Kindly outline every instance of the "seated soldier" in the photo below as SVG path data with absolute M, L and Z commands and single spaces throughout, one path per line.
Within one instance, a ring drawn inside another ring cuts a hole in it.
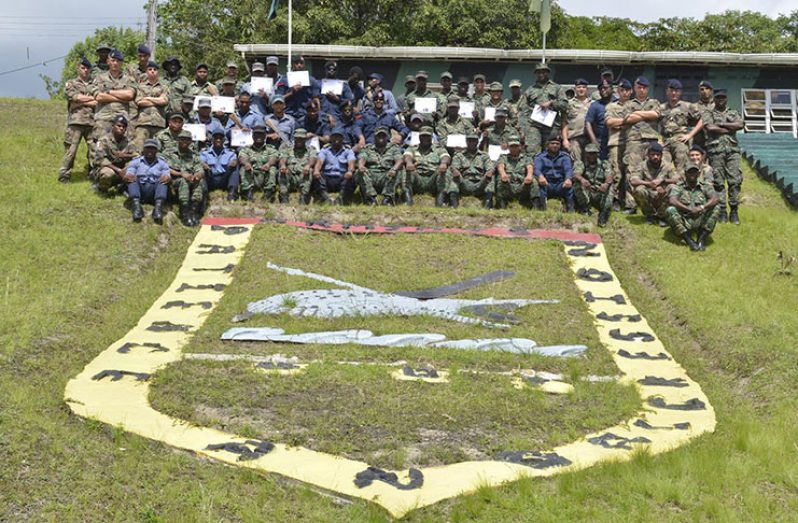
M 482 149 L 488 151 L 489 146 L 493 145 L 497 145 L 506 150 L 508 140 L 510 136 L 519 136 L 520 134 L 518 130 L 507 123 L 508 119 L 508 112 L 505 107 L 501 107 L 496 110 L 495 117 L 495 121 L 482 132 L 483 137 L 482 144 Z
M 197 142 L 196 146 L 201 150 L 212 145 L 212 137 L 214 132 L 221 131 L 224 135 L 224 127 L 220 121 L 216 117 L 211 114 L 211 99 L 206 97 L 201 97 L 198 102 L 198 107 L 197 114 L 190 119 L 188 123 L 197 124 L 204 124 L 206 131 L 206 138 L 204 142 Z
M 709 183 L 699 181 L 700 171 L 700 166 L 694 163 L 688 163 L 684 174 L 685 179 L 672 186 L 669 193 L 669 205 L 666 210 L 668 221 L 674 234 L 683 238 L 692 251 L 704 251 L 707 237 L 712 233 L 719 215 L 719 200 L 713 187 Z M 695 241 L 692 236 L 693 232 L 698 235 Z
M 418 139 L 420 130 L 423 126 L 424 117 L 417 113 L 412 113 L 407 117 L 408 125 L 408 134 L 403 144 L 405 149 L 410 146 L 418 143 Z M 432 139 L 432 144 L 438 145 L 439 142 L 437 134 L 433 132 Z
M 307 147 L 308 132 L 304 129 L 299 127 L 294 133 L 293 147 L 282 147 L 279 151 L 279 170 L 278 179 L 280 203 L 289 203 L 289 192 L 299 192 L 299 204 L 308 204 L 310 200 L 311 176 L 317 157 L 317 150 Z
M 455 149 L 449 145 L 447 139 L 449 135 L 465 135 L 474 130 L 471 120 L 464 118 L 459 115 L 460 105 L 459 99 L 455 96 L 450 96 L 447 102 L 446 116 L 437 123 L 435 129 L 441 143 L 445 145 L 450 154 L 454 154 Z
M 110 135 L 103 136 L 96 145 L 94 150 L 95 156 L 93 161 L 94 169 L 93 177 L 96 181 L 96 189 L 106 194 L 113 188 L 122 183 L 125 172 L 125 167 L 130 160 L 137 156 L 134 146 L 126 137 L 128 122 L 124 115 L 117 115 L 114 119 Z
M 203 165 L 198 155 L 192 148 L 192 133 L 184 129 L 178 136 L 178 148 L 176 152 L 164 155 L 164 159 L 169 166 L 173 189 L 177 196 L 180 206 L 181 222 L 186 226 L 195 226 L 199 224 L 200 210 L 203 199 Z
M 663 219 L 668 191 L 668 186 L 676 183 L 678 179 L 671 163 L 662 161 L 663 149 L 659 143 L 655 142 L 649 146 L 645 160 L 632 169 L 630 180 L 629 184 L 634 198 L 649 224 L 653 224 L 659 221 L 660 226 L 667 226 Z
M 613 175 L 611 166 L 607 160 L 599 160 L 600 146 L 590 142 L 584 149 L 584 162 L 577 161 L 574 166 L 574 190 L 577 207 L 580 212 L 589 215 L 591 206 L 599 211 L 597 225 L 602 228 L 607 222 L 613 205 Z
M 500 209 L 505 209 L 510 201 L 516 200 L 525 207 L 538 209 L 542 208 L 541 201 L 540 188 L 537 180 L 534 175 L 534 160 L 523 151 L 519 136 L 513 135 L 508 138 L 509 154 L 501 155 L 496 165 L 496 169 L 498 177 L 496 181 L 496 206 Z
M 361 189 L 361 194 L 365 202 L 372 205 L 376 204 L 376 199 L 378 192 L 382 195 L 382 205 L 393 205 L 397 188 L 397 182 L 402 175 L 403 156 L 400 148 L 395 144 L 389 142 L 390 132 L 387 127 L 378 127 L 374 132 L 374 143 L 368 145 L 358 154 L 358 168 L 355 175 L 357 184 Z
M 319 152 L 313 172 L 313 180 L 311 180 L 311 194 L 320 203 L 325 203 L 329 201 L 329 192 L 340 192 L 334 203 L 338 205 L 350 203 L 355 190 L 354 172 L 355 168 L 355 155 L 352 149 L 344 146 L 344 129 L 337 127 L 330 132 L 330 145 Z
M 451 170 L 453 182 L 459 187 L 459 196 L 474 196 L 480 198 L 484 208 L 489 209 L 493 207 L 493 199 L 495 184 L 494 172 L 495 166 L 488 154 L 478 149 L 479 135 L 473 130 L 469 130 L 466 136 L 466 149 L 456 153 L 452 161 Z
M 553 132 L 546 142 L 546 150 L 535 156 L 534 163 L 534 170 L 538 178 L 538 183 L 540 187 L 540 206 L 545 209 L 548 198 L 561 198 L 565 200 L 565 212 L 574 212 L 574 197 L 572 183 L 573 173 L 571 155 L 561 150 L 561 137 Z
M 419 130 L 419 146 L 409 146 L 404 154 L 406 175 L 405 188 L 405 201 L 408 205 L 412 204 L 412 195 L 424 192 L 433 195 L 436 199 L 435 206 L 445 206 L 447 195 L 450 202 L 456 205 L 459 201 L 459 188 L 453 183 L 449 170 L 451 158 L 445 148 L 433 144 L 432 139 L 433 132 L 430 127 L 425 126 Z
M 342 133 L 344 146 L 351 149 L 355 155 L 364 147 L 366 143 L 360 123 L 354 116 L 354 109 L 350 100 L 345 100 L 341 103 L 339 115 L 327 114 L 327 121 L 328 124 L 323 134 L 330 136 L 332 128 L 338 128 Z
M 367 145 L 375 143 L 375 132 L 377 128 L 382 127 L 387 128 L 389 131 L 394 130 L 399 136 L 396 143 L 400 143 L 408 135 L 409 131 L 400 121 L 396 114 L 385 108 L 385 97 L 383 91 L 378 91 L 372 95 L 372 106 L 366 109 L 362 112 L 362 116 L 359 122 Z
M 183 128 L 185 122 L 185 118 L 182 113 L 172 113 L 169 117 L 167 128 L 162 130 L 156 134 L 155 138 L 159 143 L 159 149 L 162 154 L 170 154 L 176 152 L 178 147 L 178 137 Z
M 699 181 L 707 183 L 714 186 L 714 176 L 712 167 L 707 163 L 706 158 L 707 158 L 705 150 L 699 145 L 695 144 L 689 149 L 688 157 L 690 162 L 698 164 L 700 168 L 700 172 Z
M 163 206 L 168 194 L 168 187 L 171 180 L 169 165 L 157 155 L 161 144 L 155 139 L 147 139 L 143 145 L 143 154 L 133 159 L 128 166 L 124 178 L 127 185 L 127 192 L 131 200 L 132 221 L 140 222 L 144 215 L 141 203 L 152 203 L 154 207 L 152 213 L 152 218 L 155 223 L 162 224 L 163 220 Z
M 240 182 L 237 154 L 232 150 L 225 146 L 225 135 L 223 130 L 218 129 L 213 132 L 211 145 L 200 152 L 200 161 L 205 173 L 206 190 L 222 189 L 227 191 L 227 201 L 234 201 L 238 199 L 238 193 Z
M 239 153 L 238 159 L 241 166 L 241 190 L 248 202 L 253 200 L 255 190 L 263 190 L 263 200 L 271 202 L 274 198 L 277 188 L 277 168 L 279 160 L 279 154 L 276 148 L 266 143 L 267 128 L 261 124 L 257 124 L 252 130 L 253 145 L 242 148 Z
M 296 123 L 293 117 L 285 113 L 285 101 L 282 95 L 274 95 L 271 99 L 271 104 L 273 112 L 264 118 L 264 125 L 268 128 L 267 143 L 278 149 L 282 146 L 291 146 L 293 142 L 293 134 L 296 127 Z

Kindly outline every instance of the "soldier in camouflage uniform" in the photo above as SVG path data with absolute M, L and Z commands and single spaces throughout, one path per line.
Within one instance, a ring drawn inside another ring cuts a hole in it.
M 135 103 L 138 109 L 136 119 L 134 143 L 137 151 L 141 151 L 145 140 L 156 136 L 166 126 L 165 109 L 168 103 L 168 98 L 165 87 L 159 81 L 159 66 L 154 62 L 149 62 L 146 73 L 147 80 L 143 83 L 139 83 Z
M 509 86 L 511 93 L 510 97 L 505 99 L 504 103 L 508 110 L 508 119 L 507 121 L 510 126 L 517 128 L 519 125 L 519 111 L 522 94 L 522 82 L 518 79 L 512 79 L 509 84 Z
M 487 154 L 478 149 L 479 134 L 472 130 L 466 134 L 467 148 L 463 151 L 457 152 L 452 161 L 451 170 L 453 182 L 458 185 L 460 196 L 474 196 L 480 198 L 485 208 L 489 209 L 493 207 L 493 197 L 495 190 L 494 163 Z
M 254 200 L 254 191 L 262 189 L 264 200 L 272 201 L 277 190 L 277 176 L 280 154 L 275 147 L 266 143 L 267 128 L 263 125 L 258 124 L 252 128 L 253 145 L 242 148 L 239 152 L 239 160 L 241 167 L 241 190 L 247 200 Z
M 431 127 L 425 126 L 419 130 L 419 145 L 408 147 L 404 154 L 406 176 L 405 195 L 406 202 L 411 203 L 413 194 L 425 192 L 436 197 L 436 206 L 444 206 L 448 195 L 450 205 L 455 206 L 459 203 L 459 188 L 453 183 L 449 169 L 451 158 L 446 149 L 438 145 L 433 145 L 432 140 L 433 131 Z
M 93 127 L 94 109 L 97 103 L 92 94 L 92 85 L 90 81 L 90 74 L 91 64 L 85 57 L 77 64 L 78 77 L 67 81 L 65 85 L 65 93 L 68 103 L 68 110 L 67 127 L 64 138 L 65 153 L 59 172 L 58 180 L 63 183 L 69 183 L 71 176 L 72 170 L 81 139 L 85 140 L 87 147 L 87 157 L 91 165 L 92 144 L 91 139 Z
M 204 170 L 199 157 L 192 147 L 193 143 L 191 131 L 183 130 L 178 135 L 178 150 L 162 156 L 169 166 L 172 179 L 172 186 L 180 205 L 181 222 L 186 226 L 195 226 L 199 224 L 202 202 L 204 198 L 202 181 Z
M 698 88 L 699 92 L 699 100 L 695 103 L 698 113 L 702 115 L 705 111 L 710 111 L 714 109 L 713 86 L 711 82 L 707 80 L 702 80 L 699 84 Z M 706 149 L 706 132 L 702 132 L 695 135 L 693 143 L 699 145 L 705 149 Z
M 629 129 L 626 118 L 632 113 L 632 106 L 630 100 L 632 89 L 631 83 L 625 79 L 621 79 L 618 83 L 618 100 L 607 104 L 605 112 L 605 124 L 608 129 L 608 157 L 615 182 L 614 192 L 618 208 L 624 205 L 630 209 L 634 209 L 635 203 L 630 191 L 627 191 L 627 167 L 623 161 L 625 154 Z
M 684 180 L 671 187 L 669 194 L 669 206 L 666 210 L 668 221 L 674 234 L 683 238 L 692 251 L 704 251 L 707 237 L 713 232 L 717 220 L 719 199 L 713 187 L 698 180 L 700 168 L 695 164 L 688 164 L 684 176 Z M 692 236 L 694 232 L 698 235 L 695 241 Z
M 473 78 L 474 91 L 472 97 L 475 103 L 475 109 L 479 112 L 481 108 L 489 103 L 491 98 L 489 92 L 485 89 L 486 85 L 486 76 L 483 74 L 476 74 Z
M 706 134 L 706 142 L 709 162 L 713 169 L 715 190 L 718 194 L 720 205 L 719 220 L 725 222 L 727 195 L 726 186 L 728 186 L 729 221 L 735 224 L 740 224 L 738 213 L 739 197 L 742 181 L 742 173 L 740 165 L 740 151 L 736 137 L 736 133 L 744 128 L 743 120 L 739 112 L 727 107 L 727 93 L 725 89 L 714 89 L 714 106 L 713 110 L 705 112 L 702 117 Z
M 224 84 L 227 83 L 233 86 L 232 92 L 236 94 L 240 92 L 243 82 L 238 79 L 238 67 L 236 61 L 228 61 L 226 65 L 226 72 L 225 76 L 218 80 L 215 84 L 218 91 L 222 94 Z
M 109 68 L 107 60 L 112 50 L 111 46 L 106 43 L 101 43 L 96 47 L 96 52 L 98 59 L 91 69 L 90 78 L 92 81 L 100 74 L 108 71 Z
M 282 146 L 279 151 L 279 172 L 278 176 L 279 194 L 279 202 L 284 203 L 289 203 L 289 192 L 299 192 L 299 204 L 308 204 L 310 200 L 311 181 L 311 174 L 317 158 L 317 151 L 306 146 L 308 134 L 304 128 L 299 128 L 294 133 L 293 146 Z
M 137 83 L 143 83 L 147 81 L 147 69 L 150 63 L 151 51 L 145 44 L 140 44 L 137 49 L 137 53 L 138 59 L 137 63 L 133 63 L 129 64 L 126 70 L 127 74 L 132 78 L 134 78 Z
M 567 101 L 560 97 L 561 86 L 549 80 L 550 68 L 544 63 L 540 63 L 535 67 L 536 83 L 528 88 L 524 94 L 519 105 L 520 128 L 525 138 L 526 153 L 531 157 L 542 151 L 544 143 L 552 133 L 559 134 L 560 130 L 556 122 L 552 127 L 548 127 L 538 122 L 534 122 L 530 118 L 536 105 L 544 109 L 559 112 L 564 111 L 567 107 Z
M 446 110 L 446 100 L 440 95 L 430 90 L 427 86 L 428 73 L 425 71 L 418 71 L 416 74 L 416 89 L 405 96 L 406 112 L 411 112 L 416 111 L 415 106 L 415 100 L 418 98 L 432 98 L 436 99 L 436 111 L 428 114 L 422 114 L 424 121 L 424 125 L 428 125 L 432 126 L 437 121 L 443 118 Z
M 614 179 L 611 167 L 608 160 L 599 160 L 600 147 L 596 144 L 590 143 L 585 146 L 584 153 L 584 162 L 578 160 L 574 165 L 574 190 L 577 207 L 579 211 L 589 215 L 591 206 L 599 210 L 597 225 L 602 228 L 607 222 L 612 209 Z
M 403 160 L 402 150 L 396 145 L 389 142 L 389 130 L 385 127 L 378 127 L 375 131 L 374 143 L 366 145 L 358 155 L 357 170 L 355 174 L 356 183 L 360 187 L 362 196 L 370 203 L 375 201 L 378 193 L 382 195 L 381 205 L 393 205 L 396 196 L 397 182 L 404 173 L 402 172 Z
M 659 218 L 661 226 L 665 226 L 664 213 L 669 186 L 674 184 L 680 180 L 671 163 L 663 161 L 663 148 L 657 141 L 650 145 L 646 154 L 646 159 L 632 168 L 630 172 L 630 186 L 634 198 L 649 224 L 654 224 Z
M 194 97 L 201 96 L 211 97 L 212 96 L 219 96 L 219 91 L 215 85 L 208 81 L 208 76 L 209 70 L 208 65 L 204 63 L 197 64 L 195 71 L 195 79 L 191 82 L 188 94 Z
M 95 142 L 99 141 L 103 136 L 109 134 L 115 117 L 121 113 L 129 122 L 130 106 L 135 97 L 137 84 L 134 79 L 128 76 L 122 69 L 124 58 L 121 52 L 115 50 L 110 53 L 108 60 L 109 71 L 100 73 L 93 81 L 91 93 L 97 102 L 95 109 L 93 135 Z
M 666 90 L 667 102 L 661 104 L 660 110 L 662 115 L 660 126 L 665 145 L 664 150 L 664 161 L 673 163 L 677 173 L 683 172 L 688 159 L 689 146 L 693 137 L 700 133 L 703 126 L 700 113 L 696 105 L 680 100 L 684 88 L 678 79 L 670 79 Z
M 714 177 L 712 168 L 706 161 L 706 152 L 700 145 L 694 144 L 690 149 L 688 154 L 689 158 L 689 162 L 699 165 L 700 171 L 699 181 L 706 183 L 714 187 Z
M 452 155 L 453 151 L 447 144 L 447 137 L 450 135 L 464 135 L 473 130 L 473 126 L 470 120 L 462 117 L 459 114 L 460 104 L 459 99 L 455 96 L 451 96 L 447 102 L 447 110 L 446 117 L 436 124 L 436 133 L 440 142 L 446 145 Z
M 562 131 L 563 147 L 569 151 L 574 161 L 582 161 L 583 157 L 583 151 L 586 144 L 591 142 L 585 130 L 585 118 L 592 100 L 587 96 L 588 88 L 588 81 L 582 78 L 575 80 L 575 96 L 568 101 Z
M 102 137 L 94 149 L 95 156 L 93 161 L 94 169 L 92 177 L 96 182 L 96 189 L 106 194 L 113 188 L 122 183 L 127 163 L 139 154 L 127 137 L 128 120 L 122 115 L 118 115 L 114 120 L 111 133 Z
M 162 155 L 169 155 L 175 153 L 178 148 L 178 140 L 180 132 L 183 130 L 185 119 L 182 113 L 177 112 L 170 115 L 169 114 L 168 127 L 156 133 L 155 138 L 159 142 L 160 150 Z
M 496 172 L 498 177 L 496 181 L 496 208 L 504 209 L 510 201 L 516 200 L 527 208 L 541 209 L 540 187 L 534 173 L 534 158 L 522 151 L 519 136 L 510 136 L 508 144 L 510 153 L 501 156 L 496 164 Z
M 488 93 L 489 95 L 487 102 L 480 103 L 478 109 L 478 115 L 479 127 L 484 129 L 494 122 L 494 120 L 486 120 L 486 109 L 490 108 L 494 109 L 494 112 L 500 108 L 509 111 L 509 109 L 502 97 L 503 91 L 503 85 L 499 82 L 492 82 L 489 87 Z
M 483 139 L 482 144 L 482 149 L 487 152 L 489 145 L 499 145 L 503 149 L 507 149 L 510 136 L 519 136 L 519 130 L 511 126 L 507 123 L 508 119 L 508 110 L 503 106 L 496 110 L 495 122 L 482 132 Z
M 168 112 L 176 112 L 181 110 L 181 105 L 183 98 L 190 95 L 191 84 L 186 78 L 179 73 L 182 67 L 179 59 L 173 56 L 168 58 L 161 64 L 166 74 L 161 80 L 162 84 L 166 87 L 169 99 Z
M 627 170 L 632 169 L 645 159 L 646 152 L 649 146 L 659 140 L 658 121 L 661 117 L 660 104 L 657 100 L 648 97 L 649 83 L 645 77 L 641 76 L 635 80 L 634 85 L 635 96 L 629 102 L 632 112 L 626 117 L 625 124 L 629 126 L 627 134 L 626 148 L 623 160 Z

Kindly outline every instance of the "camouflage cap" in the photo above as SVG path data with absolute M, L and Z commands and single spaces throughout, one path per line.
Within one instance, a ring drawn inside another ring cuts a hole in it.
M 234 61 L 229 61 L 226 63 L 226 67 L 229 68 L 233 68 L 237 69 L 238 67 L 237 63 Z
M 473 76 L 473 80 L 474 82 L 479 81 L 486 81 L 486 76 L 483 74 L 480 73 Z
M 155 150 L 160 150 L 160 144 L 158 140 L 154 139 L 148 139 L 144 141 L 143 145 L 143 149 L 152 148 L 157 149 Z
M 306 129 L 302 128 L 299 128 L 294 131 L 294 138 L 297 139 L 306 139 L 307 137 L 307 133 Z
M 386 127 L 382 126 L 380 127 L 378 127 L 375 131 L 375 136 L 378 135 L 382 134 L 387 135 L 389 134 L 389 130 Z
M 468 78 L 464 76 L 460 76 L 462 77 L 459 77 L 457 83 L 460 84 L 469 84 L 470 82 Z
M 232 78 L 227 77 L 222 80 L 222 84 L 225 85 L 234 85 L 236 84 L 236 80 Z
M 516 145 L 520 145 L 520 137 L 517 135 L 510 135 L 508 138 L 507 142 L 509 146 Z
M 252 65 L 251 70 L 252 72 L 261 71 L 265 71 L 265 65 L 261 62 L 254 62 Z
M 194 100 L 194 97 L 192 96 L 184 96 L 181 101 L 182 104 L 193 104 Z
M 473 139 L 478 140 L 479 138 L 479 134 L 472 129 L 471 129 L 466 132 L 466 139 L 469 140 Z
M 492 82 L 489 86 L 488 90 L 491 91 L 503 91 L 503 87 L 502 83 L 498 82 Z
M 178 139 L 187 139 L 192 140 L 193 136 L 191 132 L 185 129 L 178 134 Z
M 522 81 L 519 79 L 512 79 L 509 83 L 509 87 L 511 88 L 518 87 L 522 87 Z
M 285 98 L 281 95 L 277 94 L 271 97 L 270 103 L 273 105 L 277 103 L 280 103 L 285 104 Z
M 506 117 L 508 116 L 508 112 L 506 108 L 504 107 L 500 107 L 496 109 L 495 114 L 496 117 L 503 116 L 501 117 Z
M 101 42 L 96 48 L 96 52 L 98 52 L 102 50 L 106 50 L 110 52 L 113 49 L 110 45 L 105 42 Z
M 185 116 L 180 112 L 174 112 L 169 115 L 169 120 L 179 119 L 185 121 Z
M 447 72 L 443 72 L 440 76 L 441 79 L 447 78 L 451 80 L 452 78 L 453 80 L 453 76 L 450 72 L 446 71 Z
M 419 132 L 419 136 L 423 136 L 425 135 L 432 136 L 433 132 L 432 128 L 428 126 L 424 126 L 423 128 L 422 126 Z
M 405 78 L 404 83 L 405 85 L 409 83 L 415 83 L 416 81 L 416 77 L 412 75 L 406 75 Z
M 586 145 L 584 149 L 585 153 L 599 153 L 600 149 L 598 145 L 593 143 L 591 143 Z
M 260 124 L 258 125 L 253 126 L 252 131 L 253 134 L 266 134 L 267 130 L 267 126 L 263 125 Z
M 692 171 L 700 171 L 700 166 L 698 163 L 694 162 L 688 162 L 685 166 L 685 170 L 684 168 L 685 173 Z
M 422 115 L 418 113 L 412 113 L 409 118 L 410 121 L 423 121 L 424 119 Z
M 423 70 L 416 71 L 415 78 L 420 78 L 427 79 L 428 77 L 428 72 Z
M 458 97 L 454 96 L 450 96 L 447 100 L 447 106 L 450 107 L 459 107 L 460 103 L 460 101 Z
M 266 59 L 266 65 L 279 65 L 279 58 L 276 56 L 268 56 Z
M 534 72 L 546 70 L 544 71 L 550 71 L 550 67 L 544 62 L 539 62 L 536 66 L 534 70 L 536 71 Z

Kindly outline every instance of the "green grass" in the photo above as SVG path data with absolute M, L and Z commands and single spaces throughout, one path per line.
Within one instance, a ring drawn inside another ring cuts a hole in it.
M 63 103 L 0 99 L 0 176 L 5 188 L 0 198 L 1 296 L 0 327 L 0 521 L 386 521 L 385 511 L 361 501 L 342 505 L 301 485 L 214 463 L 73 415 L 62 401 L 65 382 L 129 329 L 171 281 L 194 234 L 170 220 L 164 227 L 131 223 L 121 201 L 96 198 L 82 179 L 65 188 L 55 183 L 62 152 Z M 798 426 L 795 422 L 796 344 L 798 325 L 795 277 L 775 276 L 777 250 L 798 254 L 798 220 L 774 189 L 745 170 L 743 226 L 720 225 L 707 251 L 696 254 L 673 242 L 661 228 L 643 226 L 634 218 L 614 216 L 604 235 L 611 263 L 637 308 L 645 315 L 670 352 L 704 388 L 718 414 L 717 431 L 673 452 L 655 456 L 640 454 L 631 463 L 609 464 L 544 480 L 525 480 L 435 505 L 409 514 L 408 521 L 718 521 L 794 521 L 798 508 Z M 456 211 L 427 208 L 377 209 L 311 209 L 302 213 L 356 223 L 364 221 L 527 226 L 556 223 L 579 231 L 593 228 L 580 217 L 513 209 L 492 214 L 472 207 Z M 213 315 L 194 350 L 209 351 L 228 316 Z M 246 300 L 242 292 L 239 303 L 227 295 L 219 312 L 238 313 Z M 220 213 L 264 213 L 256 207 L 239 204 L 221 209 Z M 290 210 L 269 210 L 268 214 L 290 215 Z

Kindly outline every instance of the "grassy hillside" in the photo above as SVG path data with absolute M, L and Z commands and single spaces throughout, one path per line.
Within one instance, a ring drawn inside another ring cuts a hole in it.
M 365 502 L 342 502 L 279 478 L 228 467 L 72 415 L 62 400 L 65 383 L 114 340 L 126 332 L 171 281 L 195 233 L 170 218 L 163 227 L 132 223 L 120 199 L 103 199 L 92 193 L 81 175 L 86 165 L 79 160 L 72 185 L 55 183 L 61 158 L 64 116 L 62 103 L 0 99 L 0 180 L 4 187 L 0 201 L 0 301 L 0 521 L 386 521 L 386 512 Z M 777 274 L 776 251 L 798 255 L 798 219 L 772 187 L 759 181 L 746 168 L 741 227 L 721 224 L 706 252 L 693 254 L 658 227 L 645 226 L 639 217 L 613 216 L 610 227 L 602 231 L 610 261 L 629 295 L 671 353 L 702 386 L 718 413 L 717 431 L 673 452 L 654 457 L 642 453 L 631 463 L 609 464 L 545 480 L 526 480 L 445 502 L 409 514 L 408 521 L 719 520 L 793 521 L 798 510 L 798 459 L 795 384 L 798 380 L 798 279 Z M 380 222 L 564 227 L 592 231 L 592 221 L 551 211 L 543 214 L 516 209 L 493 213 L 470 207 L 454 211 L 431 208 L 282 210 L 216 202 L 213 213 L 303 216 L 352 223 Z M 197 340 L 199 350 L 212 346 L 221 324 L 210 323 Z M 496 258 L 514 255 L 508 246 Z M 590 370 L 606 370 L 598 360 Z

